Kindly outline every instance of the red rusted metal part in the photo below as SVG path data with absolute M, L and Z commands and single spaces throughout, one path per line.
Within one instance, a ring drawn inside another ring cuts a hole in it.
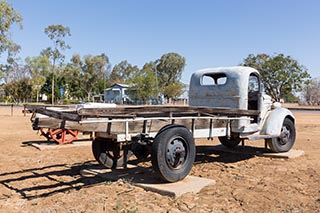
M 63 144 L 72 143 L 74 139 L 75 140 L 78 134 L 78 132 L 77 130 L 61 129 L 49 129 L 49 132 L 50 136 L 52 139 L 60 144 Z

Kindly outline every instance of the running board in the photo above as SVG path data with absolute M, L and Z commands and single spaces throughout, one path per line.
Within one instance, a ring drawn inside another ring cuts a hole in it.
M 239 136 L 241 137 L 239 138 L 247 139 L 251 141 L 251 140 L 255 140 L 266 139 L 278 137 L 279 136 L 271 135 L 264 135 L 256 134 L 248 135 L 244 134 Z

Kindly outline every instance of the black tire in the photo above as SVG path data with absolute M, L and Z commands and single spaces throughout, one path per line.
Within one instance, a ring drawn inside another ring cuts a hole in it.
M 190 131 L 186 127 L 172 125 L 171 127 L 164 129 L 157 134 L 155 138 L 152 146 L 151 157 L 152 165 L 154 170 L 164 181 L 169 182 L 176 182 L 185 178 L 189 173 L 193 165 L 195 158 L 195 144 L 194 139 Z
M 129 150 L 125 148 L 127 147 L 123 145 L 121 149 L 120 143 L 118 143 L 101 138 L 97 138 L 92 141 L 92 150 L 94 157 L 99 163 L 107 168 L 111 168 L 113 169 L 122 167 L 126 167 L 127 160 L 129 159 L 132 154 L 133 153 Z
M 136 158 L 140 160 L 147 159 L 147 158 L 150 154 L 151 150 L 150 152 L 151 148 L 150 145 L 142 145 L 137 143 L 133 143 L 131 146 L 131 149 L 133 153 L 136 157 Z
M 281 132 L 280 136 L 276 138 L 266 139 L 266 141 L 268 145 L 271 150 L 272 151 L 277 153 L 282 152 L 286 152 L 290 150 L 294 144 L 296 136 L 296 132 L 294 124 L 292 120 L 288 118 L 285 118 L 282 125 Z
M 233 136 L 229 137 L 225 136 L 223 137 L 219 137 L 219 140 L 221 144 L 229 148 L 233 148 L 237 146 L 238 146 L 241 141 L 241 140 L 242 139 L 237 136 Z

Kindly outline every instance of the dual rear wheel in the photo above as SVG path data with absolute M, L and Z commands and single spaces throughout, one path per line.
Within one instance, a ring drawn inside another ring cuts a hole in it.
M 127 146 L 120 143 L 114 142 L 114 141 L 102 138 L 95 138 L 92 142 L 92 150 L 95 160 L 99 162 L 99 163 L 107 168 L 111 168 L 113 169 L 121 167 L 125 167 L 128 160 L 132 154 L 132 153 L 128 148 Z
M 159 131 L 154 140 L 151 150 L 151 160 L 153 169 L 158 175 L 162 179 L 167 182 L 176 182 L 185 178 L 189 173 L 195 159 L 195 145 L 193 137 L 190 131 L 186 127 L 175 125 L 169 125 Z M 96 138 L 92 144 L 92 149 L 95 159 L 102 165 L 108 168 L 112 168 L 125 167 L 127 161 L 132 154 L 132 152 L 129 145 L 121 145 L 121 143 L 113 142 L 113 141 L 101 138 Z

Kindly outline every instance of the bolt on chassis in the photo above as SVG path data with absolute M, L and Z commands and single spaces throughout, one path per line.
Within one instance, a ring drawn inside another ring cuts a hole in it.
M 295 118 L 289 110 L 281 107 L 280 103 L 272 103 L 270 96 L 264 94 L 259 72 L 253 68 L 237 66 L 238 67 L 224 67 L 199 70 L 192 75 L 189 88 L 189 106 L 159 105 L 133 106 L 100 105 L 96 107 L 86 107 L 82 105 L 78 107 L 60 108 L 31 105 L 25 106 L 34 113 L 31 119 L 34 129 L 49 128 L 58 138 L 65 138 L 67 134 L 74 136 L 78 131 L 95 133 L 92 139 L 92 151 L 95 158 L 100 164 L 108 168 L 125 167 L 130 156 L 134 155 L 139 159 L 145 159 L 151 155 L 152 167 L 156 174 L 166 182 L 176 182 L 185 178 L 191 170 L 196 154 L 195 139 L 204 138 L 211 139 L 216 136 L 224 146 L 231 148 L 236 147 L 242 140 L 257 140 L 264 139 L 266 145 L 272 152 L 285 152 L 290 150 L 294 143 L 296 135 L 295 128 Z

